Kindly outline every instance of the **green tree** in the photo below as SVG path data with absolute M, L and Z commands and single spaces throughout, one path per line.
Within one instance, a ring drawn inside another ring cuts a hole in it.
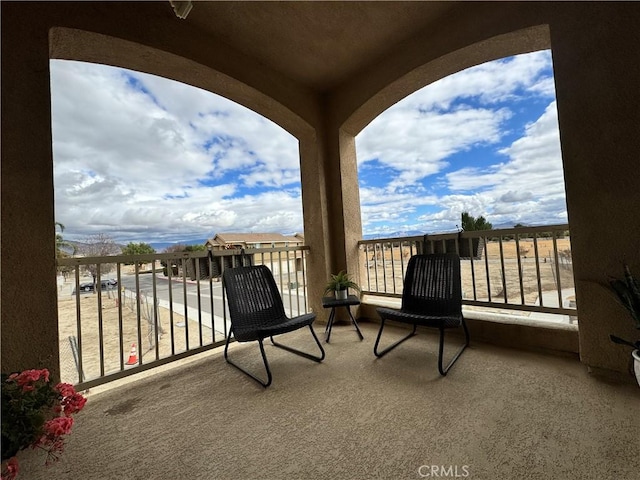
M 518 234 L 517 236 L 518 240 L 528 238 L 531 236 L 528 234 Z M 526 226 L 520 223 L 516 223 L 513 228 L 525 228 Z M 509 235 L 504 237 L 505 240 L 511 240 L 515 238 L 515 236 Z M 521 252 L 525 249 L 527 248 L 525 247 L 520 247 Z M 529 251 L 527 250 L 528 251 L 522 254 L 524 256 Z
M 142 242 L 138 243 L 130 242 L 122 249 L 122 255 L 139 255 L 152 254 L 156 253 L 155 249 L 151 245 L 147 243 Z
M 142 242 L 138 243 L 130 242 L 126 246 L 122 248 L 122 255 L 141 255 L 152 254 L 156 253 L 155 249 L 151 245 L 147 243 Z M 139 267 L 143 265 L 148 262 L 141 261 L 137 262 Z M 127 265 L 131 265 L 136 262 L 128 262 Z
M 491 230 L 493 227 L 491 223 L 487 221 L 482 215 L 476 218 L 471 215 L 467 212 L 463 212 L 461 216 L 462 228 L 465 232 L 466 231 Z

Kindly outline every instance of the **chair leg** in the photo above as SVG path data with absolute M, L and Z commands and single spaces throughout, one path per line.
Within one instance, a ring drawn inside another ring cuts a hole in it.
M 413 324 L 413 330 L 407 335 L 385 349 L 379 352 L 378 347 L 382 335 L 383 327 L 384 329 L 385 320 L 382 318 L 380 327 L 374 347 L 374 355 L 379 358 L 381 357 L 408 339 L 416 334 L 417 325 Z
M 329 343 L 331 332 L 333 325 L 335 317 L 335 307 L 331 309 L 331 310 L 327 324 L 325 330 L 325 340 L 328 344 Z
M 271 384 L 272 380 L 272 376 L 267 359 L 265 353 L 262 339 L 258 340 L 262 357 L 267 375 L 267 381 L 265 382 L 259 378 L 243 368 L 228 358 L 228 348 L 230 341 L 232 329 L 231 329 L 227 338 L 226 345 L 225 343 L 224 357 L 227 362 L 247 375 L 253 379 L 266 388 Z
M 308 325 L 312 335 L 321 353 L 321 356 L 315 356 L 310 354 L 293 348 L 276 342 L 274 341 L 273 336 L 270 338 L 273 345 L 277 347 L 309 359 L 318 362 L 322 362 L 325 357 L 325 352 L 316 334 L 311 325 Z
M 364 339 L 364 338 L 354 317 L 350 310 L 350 306 L 347 306 L 347 310 L 349 315 L 351 319 L 351 321 L 354 326 L 361 341 Z
M 446 376 L 449 370 L 457 360 L 469 344 L 469 334 L 467 326 L 465 321 L 463 317 L 462 322 L 462 326 L 464 330 L 465 334 L 465 343 L 458 351 L 453 358 L 445 368 L 443 368 L 444 337 L 444 328 L 440 328 L 440 340 L 439 347 L 438 368 L 439 372 L 442 376 Z

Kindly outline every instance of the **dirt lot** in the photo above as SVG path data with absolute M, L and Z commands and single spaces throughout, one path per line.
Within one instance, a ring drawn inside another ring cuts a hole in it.
M 98 295 L 89 293 L 80 296 L 80 308 L 82 320 L 81 335 L 78 335 L 77 316 L 77 306 L 75 296 L 70 295 L 71 285 L 62 285 L 59 297 L 59 324 L 62 380 L 71 383 L 79 382 L 71 339 L 81 339 L 82 365 L 85 380 L 101 376 L 100 368 L 101 344 L 105 374 L 120 371 L 120 361 L 128 362 L 132 344 L 136 345 L 138 360 L 142 359 L 143 363 L 170 356 L 173 352 L 178 353 L 186 350 L 187 329 L 182 315 L 175 313 L 171 316 L 168 309 L 159 308 L 159 321 L 161 332 L 157 353 L 154 343 L 153 327 L 145 317 L 152 317 L 144 307 L 139 321 L 135 312 L 135 302 L 127 299 L 119 309 L 116 291 L 102 292 L 102 309 L 98 310 Z M 532 241 L 520 241 L 522 280 L 521 290 L 515 241 L 503 242 L 504 266 L 504 282 L 498 242 L 489 242 L 482 258 L 473 262 L 476 288 L 475 295 L 478 300 L 487 299 L 487 282 L 491 290 L 491 296 L 494 301 L 504 301 L 504 283 L 509 302 L 519 303 L 522 290 L 526 304 L 533 305 L 538 299 L 537 268 L 540 272 L 542 291 L 555 291 L 557 274 L 559 269 L 562 290 L 574 287 L 571 265 L 566 260 L 570 258 L 570 242 L 568 238 L 557 240 L 558 252 L 569 252 L 561 257 L 561 263 L 557 270 L 554 260 L 552 240 L 538 239 L 539 262 L 536 266 Z M 366 289 L 382 291 L 395 292 L 400 293 L 402 289 L 401 263 L 405 266 L 410 254 L 409 248 L 385 250 L 384 264 L 378 257 L 378 267 L 362 268 L 360 284 Z M 211 329 L 203 325 L 201 342 L 198 321 L 189 320 L 188 328 L 189 348 L 213 342 Z M 463 291 L 466 298 L 474 299 L 473 282 L 470 260 L 462 260 Z M 221 340 L 219 333 L 215 340 Z M 139 345 L 139 332 L 142 340 Z
M 119 371 L 121 353 L 119 312 L 122 311 L 122 358 L 125 363 L 129 360 L 132 344 L 136 346 L 137 358 L 144 363 L 172 355 L 172 342 L 171 327 L 173 323 L 173 348 L 176 353 L 186 350 L 187 329 L 184 323 L 184 317 L 176 313 L 171 317 L 169 309 L 159 308 L 159 318 L 161 337 L 158 343 L 158 353 L 154 344 L 153 326 L 146 320 L 144 312 L 139 323 L 135 310 L 135 303 L 128 299 L 119 310 L 115 291 L 102 292 L 102 308 L 98 311 L 98 294 L 81 294 L 80 301 L 80 308 L 82 323 L 80 335 L 78 335 L 77 318 L 77 310 L 75 296 L 61 294 L 58 303 L 61 368 L 62 380 L 71 383 L 78 383 L 77 369 L 70 338 L 81 339 L 82 365 L 85 380 L 100 377 L 100 344 L 104 360 L 104 370 L 105 374 Z M 189 347 L 193 348 L 201 345 L 198 321 L 189 320 L 188 331 Z M 212 330 L 204 325 L 202 331 L 202 344 L 210 344 L 212 340 Z M 142 344 L 138 344 L 138 330 L 141 332 Z M 98 314 L 100 310 L 101 320 Z
M 538 268 L 540 273 L 540 287 L 542 291 L 557 291 L 558 272 L 562 291 L 574 287 L 573 273 L 570 261 L 570 239 L 565 238 L 556 240 L 560 263 L 556 269 L 553 239 L 537 239 L 539 261 L 536 265 L 533 240 L 520 240 L 519 245 L 521 263 L 519 268 L 515 241 L 502 241 L 502 248 L 504 263 L 504 276 L 500 256 L 500 245 L 497 241 L 488 243 L 481 258 L 473 260 L 473 276 L 471 260 L 462 259 L 462 272 L 463 292 L 466 299 L 474 299 L 474 282 L 476 287 L 475 296 L 478 300 L 487 300 L 490 292 L 492 300 L 504 301 L 505 285 L 508 302 L 520 303 L 523 294 L 526 304 L 533 305 L 539 298 L 537 275 Z M 378 253 L 377 262 L 373 261 L 373 253 L 369 252 L 369 268 L 364 268 L 361 272 L 361 282 L 367 290 L 394 292 L 394 284 L 396 293 L 401 293 L 403 280 L 400 266 L 406 264 L 410 256 L 410 248 L 394 248 L 393 253 L 385 248 L 384 261 Z M 520 267 L 522 275 L 517 274 Z

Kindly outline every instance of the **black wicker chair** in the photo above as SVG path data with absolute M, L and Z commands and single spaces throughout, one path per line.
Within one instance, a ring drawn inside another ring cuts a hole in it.
M 460 257 L 456 254 L 413 255 L 408 264 L 404 283 L 401 310 L 378 307 L 377 311 L 381 318 L 380 329 L 374 347 L 374 355 L 381 357 L 416 333 L 417 326 L 425 326 L 439 329 L 440 333 L 438 368 L 440 374 L 444 376 L 469 344 L 469 332 L 462 313 L 462 299 L 460 265 Z M 377 351 L 386 320 L 414 325 L 411 333 L 383 350 Z M 445 368 L 443 366 L 444 336 L 445 329 L 462 327 L 465 334 L 465 343 Z
M 264 338 L 270 337 L 272 345 L 321 363 L 326 355 L 311 325 L 316 317 L 315 313 L 302 315 L 292 318 L 286 316 L 282 300 L 271 271 L 265 265 L 225 268 L 223 275 L 223 284 L 226 294 L 230 313 L 231 327 L 226 343 L 224 353 L 225 360 L 252 378 L 265 387 L 270 386 L 272 379 L 272 374 L 265 354 L 263 342 Z M 267 375 L 267 381 L 265 382 L 229 359 L 228 354 L 228 347 L 232 333 L 237 342 L 258 341 Z M 305 326 L 309 327 L 312 335 L 321 352 L 321 356 L 315 356 L 275 342 L 273 336 L 295 331 Z

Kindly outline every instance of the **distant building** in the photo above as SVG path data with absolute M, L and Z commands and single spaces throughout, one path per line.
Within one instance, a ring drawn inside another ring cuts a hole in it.
M 304 245 L 304 235 L 299 233 L 289 236 L 278 233 L 219 233 L 205 243 L 206 247 L 215 251 L 233 249 L 262 249 L 295 247 Z M 294 251 L 287 254 L 273 253 L 256 253 L 253 257 L 252 264 L 265 264 L 272 270 L 274 274 L 299 272 L 303 270 L 303 256 L 301 251 Z M 234 265 L 233 260 L 230 256 L 225 262 L 225 268 Z M 217 275 L 221 270 L 220 262 L 216 262 L 216 271 L 213 275 Z
M 296 234 L 292 236 L 288 236 L 278 233 L 219 233 L 205 243 L 206 248 L 210 247 L 214 250 L 220 250 L 232 248 L 278 248 L 300 246 L 304 244 L 304 236 L 301 234 Z

